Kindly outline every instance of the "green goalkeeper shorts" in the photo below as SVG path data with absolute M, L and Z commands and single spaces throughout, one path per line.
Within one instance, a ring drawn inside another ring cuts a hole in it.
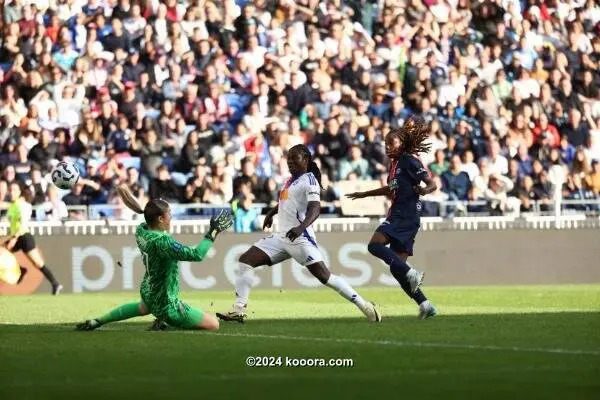
M 201 310 L 190 306 L 182 301 L 179 301 L 178 303 L 172 306 L 162 315 L 157 317 L 173 327 L 184 329 L 195 329 L 204 320 L 204 312 Z

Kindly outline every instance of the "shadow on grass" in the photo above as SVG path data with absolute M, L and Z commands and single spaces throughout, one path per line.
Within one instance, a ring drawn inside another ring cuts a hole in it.
M 467 335 L 471 332 L 479 335 L 501 333 L 510 336 L 514 334 L 529 336 L 534 335 L 544 336 L 549 333 L 565 333 L 565 340 L 571 340 L 573 335 L 591 336 L 600 331 L 600 312 L 564 312 L 546 313 L 494 314 L 481 314 L 441 315 L 431 319 L 420 320 L 412 316 L 400 316 L 384 317 L 382 324 L 369 323 L 357 316 L 353 318 L 273 319 L 249 319 L 243 324 L 235 322 L 222 322 L 220 332 L 275 333 L 285 332 L 287 334 L 309 332 L 327 335 L 331 333 L 351 337 L 354 330 L 363 333 L 388 333 L 414 336 L 415 333 L 427 331 L 430 336 L 444 335 L 451 336 L 457 332 Z M 42 333 L 72 331 L 76 323 L 40 324 L 5 324 L 0 321 L 0 334 L 13 333 Z M 134 319 L 107 324 L 96 330 L 116 332 L 146 331 L 153 321 L 146 316 L 145 319 Z M 181 331 L 170 327 L 167 331 Z

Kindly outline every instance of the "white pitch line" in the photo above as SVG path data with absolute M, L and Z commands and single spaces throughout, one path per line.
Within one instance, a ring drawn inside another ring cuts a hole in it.
M 337 338 L 330 338 L 302 336 L 269 335 L 261 334 L 211 333 L 211 335 L 218 336 L 265 339 L 276 339 L 298 341 L 360 344 L 386 346 L 403 347 L 443 348 L 466 349 L 475 350 L 498 351 L 523 352 L 557 354 L 600 356 L 600 351 L 588 350 L 577 350 L 553 348 L 536 348 L 508 347 L 489 345 L 478 345 L 450 343 L 424 342 L 412 342 L 400 341 L 378 340 L 351 339 Z

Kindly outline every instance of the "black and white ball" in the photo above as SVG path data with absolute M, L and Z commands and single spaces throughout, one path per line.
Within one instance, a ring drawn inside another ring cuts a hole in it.
M 51 178 L 54 185 L 61 189 L 66 190 L 71 188 L 78 182 L 80 175 L 79 171 L 76 165 L 70 162 L 60 161 L 56 166 L 51 173 Z

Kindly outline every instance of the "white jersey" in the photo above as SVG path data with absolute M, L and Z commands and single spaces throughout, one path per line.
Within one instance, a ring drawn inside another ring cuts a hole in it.
M 285 235 L 289 230 L 299 225 L 305 219 L 309 201 L 320 201 L 320 186 L 313 173 L 307 173 L 295 179 L 289 178 L 280 193 L 278 212 L 279 232 L 264 238 L 253 244 L 268 256 L 272 266 L 293 257 L 300 265 L 309 266 L 323 261 L 323 256 L 318 247 L 312 226 L 308 227 L 303 234 L 292 242 Z
M 279 233 L 284 235 L 291 229 L 298 226 L 305 218 L 309 202 L 320 201 L 320 186 L 316 178 L 313 173 L 309 172 L 295 179 L 289 178 L 280 193 L 278 208 Z M 311 242 L 315 241 L 314 229 L 310 226 L 304 231 L 303 236 L 307 238 Z

